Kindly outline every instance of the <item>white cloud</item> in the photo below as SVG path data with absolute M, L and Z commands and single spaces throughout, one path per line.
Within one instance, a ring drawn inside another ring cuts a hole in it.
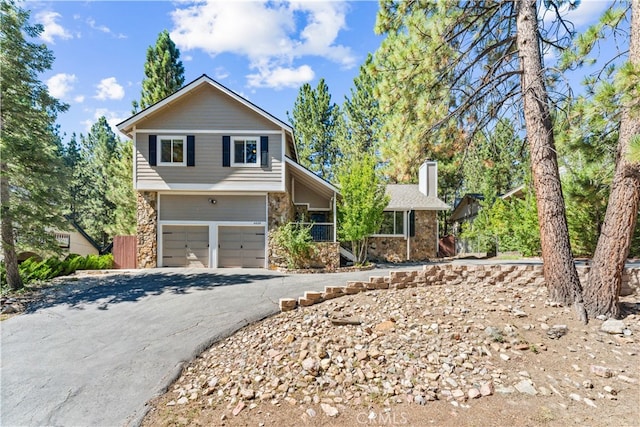
M 44 26 L 44 30 L 40 37 L 41 39 L 48 43 L 55 44 L 54 38 L 69 39 L 73 37 L 69 31 L 55 21 L 62 17 L 59 13 L 51 11 L 41 11 L 36 16 L 36 21 Z
M 85 99 L 85 96 L 83 95 L 79 95 L 73 98 L 74 102 L 79 103 L 83 103 Z
M 215 68 L 214 73 L 214 78 L 217 80 L 223 80 L 227 78 L 230 74 L 224 67 L 220 66 Z
M 314 73 L 308 65 L 295 66 L 294 62 L 306 56 L 322 57 L 348 68 L 355 66 L 356 62 L 350 48 L 336 43 L 339 32 L 346 28 L 347 4 L 340 1 L 274 1 L 264 2 L 248 1 L 224 2 L 212 0 L 203 0 L 177 9 L 171 14 L 175 26 L 170 36 L 182 51 L 201 49 L 212 56 L 227 52 L 249 58 L 250 68 L 257 72 L 248 75 L 248 85 L 256 87 L 289 87 L 298 85 L 300 81 Z
M 310 81 L 314 78 L 314 73 L 312 69 L 309 65 L 303 65 L 297 68 L 289 68 L 277 67 L 273 68 L 267 67 L 263 68 L 259 68 L 258 73 L 246 75 L 250 87 L 268 87 L 277 89 L 286 87 L 291 88 L 297 88 L 303 84 Z
M 110 28 L 104 25 L 97 24 L 97 22 L 92 18 L 88 18 L 86 22 L 92 29 L 111 35 L 116 38 L 121 39 L 125 39 L 128 37 L 125 35 L 120 33 L 116 34 L 114 34 Z
M 95 20 L 96 19 L 91 18 L 87 18 L 87 23 L 92 29 L 106 33 L 111 33 L 111 30 L 106 26 L 102 25 L 98 25 Z
M 611 2 L 603 0 L 582 0 L 577 8 L 570 10 L 570 4 L 568 3 L 563 4 L 559 9 L 560 16 L 568 23 L 572 24 L 576 30 L 581 27 L 595 23 L 606 9 L 611 6 Z M 557 19 L 556 11 L 552 8 L 546 10 L 543 3 L 540 10 L 544 20 L 545 25 L 549 25 Z
M 49 78 L 46 82 L 50 95 L 56 98 L 60 99 L 65 97 L 73 88 L 73 84 L 76 80 L 76 76 L 72 74 L 59 73 Z
M 100 100 L 119 100 L 123 98 L 125 93 L 123 88 L 117 81 L 115 77 L 109 77 L 101 80 L 97 87 L 98 89 L 97 93 L 95 97 Z

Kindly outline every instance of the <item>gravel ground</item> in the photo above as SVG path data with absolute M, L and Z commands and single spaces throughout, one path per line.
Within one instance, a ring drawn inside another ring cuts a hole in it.
M 143 425 L 454 425 L 525 425 L 640 426 L 640 303 L 635 295 L 624 298 L 622 321 L 593 320 L 586 326 L 577 321 L 572 310 L 547 301 L 545 287 L 530 285 L 464 283 L 453 286 L 432 286 L 394 290 L 377 290 L 344 297 L 277 315 L 247 327 L 210 348 L 188 365 L 166 394 L 152 401 Z

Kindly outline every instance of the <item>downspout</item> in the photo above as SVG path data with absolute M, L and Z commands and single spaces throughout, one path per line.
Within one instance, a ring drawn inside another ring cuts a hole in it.
M 438 257 L 439 247 L 439 225 L 438 212 L 436 209 L 435 213 L 436 231 L 435 247 L 435 251 L 436 257 Z M 455 254 L 455 239 L 454 241 L 454 256 Z
M 407 246 L 406 261 L 410 261 L 410 237 L 411 239 L 410 232 L 410 211 L 407 211 L 405 213 L 404 212 L 406 225 L 405 230 L 405 234 L 407 242 Z
M 337 241 L 337 196 L 335 191 L 332 199 L 333 207 L 333 242 L 336 243 Z

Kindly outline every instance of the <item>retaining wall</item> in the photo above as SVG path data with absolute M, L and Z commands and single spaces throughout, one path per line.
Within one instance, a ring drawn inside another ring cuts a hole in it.
M 422 270 L 408 271 L 391 271 L 388 276 L 371 276 L 368 281 L 348 281 L 345 286 L 326 286 L 324 292 L 305 292 L 304 296 L 297 299 L 289 298 L 280 299 L 280 311 L 287 311 L 292 310 L 299 306 L 309 306 L 327 300 L 343 296 L 376 289 L 400 289 L 411 287 L 438 285 L 455 285 L 470 281 L 478 284 L 489 285 L 506 282 L 517 285 L 528 286 L 526 285 L 544 286 L 543 267 L 539 265 L 475 265 L 438 264 L 423 266 Z M 640 268 L 624 269 L 622 280 L 621 296 L 631 295 L 640 291 Z M 578 266 L 577 270 L 582 284 L 588 279 L 589 266 Z

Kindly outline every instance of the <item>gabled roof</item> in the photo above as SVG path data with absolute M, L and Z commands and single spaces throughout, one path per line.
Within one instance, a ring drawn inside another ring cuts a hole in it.
M 131 137 L 131 132 L 136 124 L 194 90 L 202 85 L 207 84 L 213 87 L 258 114 L 270 121 L 279 127 L 293 135 L 293 128 L 287 124 L 226 87 L 204 74 L 202 76 L 187 84 L 177 91 L 158 102 L 135 114 L 117 125 L 118 130 Z
M 465 208 L 470 205 L 476 204 L 484 200 L 484 195 L 477 193 L 467 193 L 461 198 L 456 200 L 455 207 L 450 216 L 448 221 L 453 222 L 463 220 L 467 220 L 471 218 L 475 217 L 476 213 L 469 214 L 465 212 Z
M 390 201 L 385 210 L 447 210 L 451 207 L 437 197 L 429 197 L 420 192 L 418 184 L 388 184 L 386 187 L 386 192 L 390 197 Z
M 291 171 L 297 178 L 302 180 L 309 187 L 317 189 L 322 194 L 326 196 L 331 197 L 333 193 L 340 194 L 340 190 L 336 186 L 325 180 L 287 156 L 285 156 L 285 164 L 291 167 Z
M 525 196 L 525 190 L 524 192 L 525 187 L 524 185 L 520 185 L 520 186 L 514 188 L 500 196 L 502 199 L 507 200 L 514 198 L 523 199 Z
M 65 217 L 76 231 L 84 238 L 86 239 L 88 243 L 92 246 L 100 253 L 102 253 L 103 249 L 92 237 L 88 235 L 84 229 L 69 215 L 65 215 Z

